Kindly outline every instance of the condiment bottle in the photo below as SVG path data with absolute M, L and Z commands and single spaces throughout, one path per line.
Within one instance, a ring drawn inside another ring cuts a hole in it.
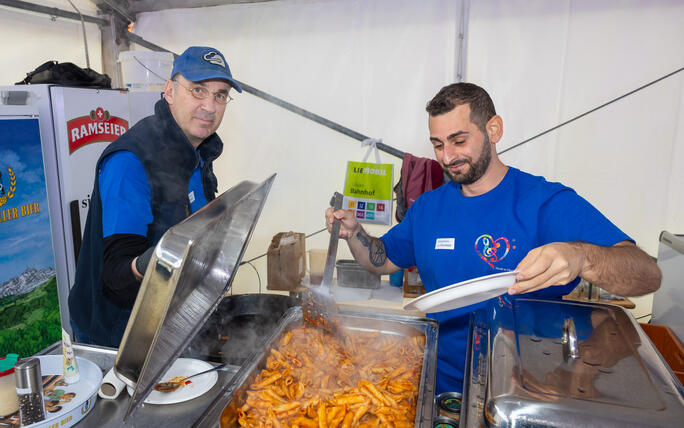
M 80 375 L 75 355 L 69 334 L 62 328 L 62 340 L 63 362 L 63 377 L 67 384 L 78 382 Z
M 18 358 L 18 354 L 8 354 L 6 357 L 0 358 L 0 417 L 4 417 L 15 413 L 18 409 L 18 401 L 17 401 L 14 371 L 14 366 Z
M 20 417 L 21 426 L 29 425 L 41 421 L 45 419 L 45 410 L 43 396 L 42 376 L 40 368 L 40 361 L 36 358 L 29 358 L 16 363 L 14 367 L 15 371 L 16 389 L 19 407 Z

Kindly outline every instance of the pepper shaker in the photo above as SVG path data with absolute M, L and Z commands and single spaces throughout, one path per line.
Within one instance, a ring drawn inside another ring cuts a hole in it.
M 40 360 L 36 358 L 29 358 L 16 363 L 14 367 L 15 371 L 16 389 L 18 400 L 21 426 L 29 425 L 46 419 L 43 395 L 42 375 L 40 368 Z

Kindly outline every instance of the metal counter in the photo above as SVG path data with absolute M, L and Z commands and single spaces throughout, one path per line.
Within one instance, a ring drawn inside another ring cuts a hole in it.
M 173 427 L 186 428 L 190 426 L 202 415 L 222 389 L 228 384 L 240 367 L 230 365 L 218 372 L 218 380 L 211 390 L 201 396 L 191 400 L 177 404 L 159 405 L 143 404 L 135 414 L 131 416 L 126 424 L 122 422 L 129 403 L 130 397 L 127 392 L 122 392 L 116 400 L 106 400 L 98 397 L 94 406 L 87 417 L 74 426 L 81 427 L 100 427 L 104 428 L 135 427 L 161 427 L 168 428 Z M 74 344 L 75 355 L 91 361 L 101 368 L 103 376 L 112 368 L 118 349 L 108 348 L 89 345 Z M 40 353 L 43 355 L 58 355 L 62 353 L 60 341 Z

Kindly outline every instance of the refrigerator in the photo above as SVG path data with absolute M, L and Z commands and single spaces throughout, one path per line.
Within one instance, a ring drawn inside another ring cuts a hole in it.
M 22 218 L 22 206 L 18 205 L 21 191 L 29 188 L 29 183 L 43 182 L 46 193 L 46 203 L 33 206 L 43 215 L 49 215 L 50 242 L 43 240 L 43 249 L 52 249 L 53 266 L 47 266 L 44 256 L 40 268 L 30 265 L 36 263 L 25 257 L 0 257 L 0 296 L 11 292 L 5 285 L 25 280 L 17 273 L 40 271 L 42 276 L 49 275 L 45 269 L 53 268 L 56 280 L 62 326 L 70 333 L 67 298 L 74 281 L 76 264 L 94 180 L 96 162 L 104 149 L 138 121 L 154 113 L 154 104 L 162 97 L 160 92 L 131 92 L 115 90 L 68 87 L 48 84 L 0 86 L 0 184 L 7 190 L 10 183 L 9 168 L 13 171 L 15 186 L 14 198 L 7 198 L 0 210 L 0 221 L 4 212 L 8 218 L 18 212 L 18 219 Z M 22 242 L 21 231 L 14 233 L 12 226 L 20 222 L 14 219 L 0 222 L 0 237 L 7 242 Z M 38 135 L 19 137 L 14 129 L 18 121 L 34 121 L 35 126 L 23 127 Z M 22 159 L 31 153 L 35 155 L 38 150 L 42 159 L 42 170 L 24 168 L 29 159 Z M 37 141 L 41 143 L 34 151 L 17 149 L 26 145 L 25 140 Z M 20 301 L 25 294 L 14 294 L 13 300 Z M 0 322 L 2 322 L 3 300 L 0 300 Z

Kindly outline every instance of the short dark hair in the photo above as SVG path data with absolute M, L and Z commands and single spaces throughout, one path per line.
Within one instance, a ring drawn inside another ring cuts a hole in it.
M 468 104 L 471 110 L 470 115 L 470 119 L 484 134 L 486 123 L 497 114 L 492 100 L 488 93 L 482 88 L 474 84 L 462 82 L 452 84 L 444 87 L 427 103 L 426 110 L 430 116 L 437 116 L 449 112 L 459 105 Z

